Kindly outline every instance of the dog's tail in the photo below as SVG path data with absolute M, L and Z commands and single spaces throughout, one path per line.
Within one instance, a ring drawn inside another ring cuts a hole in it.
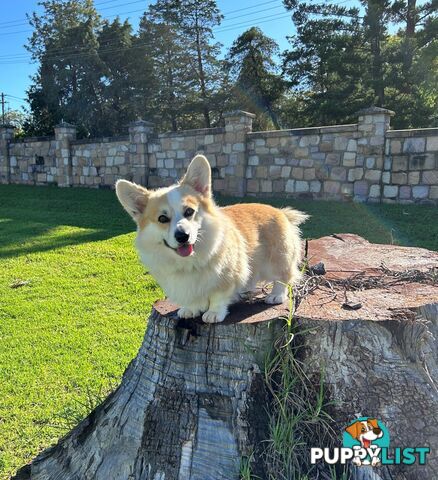
M 287 207 L 282 209 L 282 210 L 292 225 L 300 225 L 300 224 L 305 222 L 309 217 L 310 216 L 302 212 L 289 207 Z

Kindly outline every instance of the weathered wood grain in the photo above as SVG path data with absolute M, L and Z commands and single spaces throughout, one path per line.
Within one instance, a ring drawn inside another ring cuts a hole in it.
M 269 306 L 261 302 L 241 304 L 233 307 L 230 317 L 225 324 L 207 325 L 198 320 L 181 320 L 177 318 L 175 307 L 165 301 L 157 302 L 149 319 L 146 334 L 140 351 L 125 373 L 120 387 L 68 435 L 52 448 L 45 451 L 17 475 L 16 479 L 49 480 L 101 480 L 154 479 L 232 480 L 238 478 L 241 456 L 255 453 L 254 472 L 262 478 L 266 476 L 260 456 L 261 441 L 267 437 L 266 394 L 263 379 L 263 364 L 283 322 L 279 317 L 288 313 L 287 306 Z

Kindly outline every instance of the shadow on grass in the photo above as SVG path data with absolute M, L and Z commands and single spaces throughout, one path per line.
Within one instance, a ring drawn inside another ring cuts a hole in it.
M 103 240 L 134 231 L 136 226 L 120 205 L 113 191 L 82 188 L 73 188 L 41 187 L 18 185 L 0 185 L 0 258 L 11 257 L 30 253 L 46 251 L 62 247 Z M 252 202 L 259 201 L 279 207 L 289 205 L 308 213 L 311 217 L 303 226 L 303 236 L 307 238 L 315 238 L 336 233 L 355 233 L 375 243 L 392 243 L 401 245 L 422 247 L 438 251 L 438 211 L 437 207 L 418 205 L 369 205 L 350 203 L 288 199 L 266 199 L 217 197 L 218 203 L 224 205 L 247 201 Z
M 103 240 L 135 230 L 135 226 L 127 214 L 122 210 L 113 191 L 99 191 L 88 189 L 64 189 L 53 187 L 40 187 L 17 185 L 0 185 L 0 258 L 11 257 L 90 242 Z

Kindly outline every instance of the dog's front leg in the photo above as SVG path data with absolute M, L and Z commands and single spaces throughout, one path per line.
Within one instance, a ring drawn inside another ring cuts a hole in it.
M 210 301 L 208 310 L 203 314 L 202 319 L 205 323 L 218 323 L 224 320 L 228 313 L 228 306 L 231 304 L 236 292 L 234 287 L 222 292 L 216 292 L 210 296 Z

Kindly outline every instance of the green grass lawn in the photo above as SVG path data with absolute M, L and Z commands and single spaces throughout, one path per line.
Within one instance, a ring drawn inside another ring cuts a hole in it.
M 162 292 L 140 264 L 133 247 L 134 225 L 118 204 L 114 192 L 104 190 L 70 189 L 0 185 L 0 467 L 0 478 L 4 479 L 67 431 L 119 381 L 122 373 L 139 348 L 152 302 L 162 296 Z M 414 245 L 438 250 L 438 213 L 436 208 L 420 206 L 372 206 L 331 202 L 273 201 L 275 205 L 292 205 L 311 214 L 312 218 L 304 227 L 304 236 L 313 238 L 329 234 L 346 232 L 357 233 L 374 242 Z M 233 199 L 222 199 L 220 203 L 232 203 Z

